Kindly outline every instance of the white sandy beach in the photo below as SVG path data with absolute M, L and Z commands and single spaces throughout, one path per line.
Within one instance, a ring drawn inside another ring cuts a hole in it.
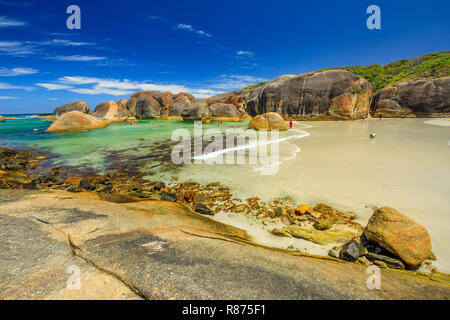
M 450 241 L 450 155 L 449 150 L 450 129 L 447 125 L 449 119 L 370 119 L 365 121 L 317 122 L 296 122 L 293 128 L 310 133 L 300 138 L 286 140 L 280 143 L 280 165 L 277 173 L 269 176 L 259 174 L 255 165 L 215 165 L 206 170 L 204 165 L 187 165 L 179 175 L 181 179 L 191 179 L 198 182 L 220 181 L 231 188 L 242 199 L 257 195 L 265 201 L 269 201 L 276 197 L 290 196 L 298 203 L 316 204 L 320 202 L 325 202 L 341 210 L 356 212 L 359 222 L 365 225 L 372 214 L 372 207 L 391 206 L 425 226 L 431 235 L 433 250 L 438 259 L 436 265 L 439 271 L 450 272 L 450 251 L 447 246 Z M 266 233 L 259 233 L 238 219 L 218 214 L 216 219 L 246 228 L 263 242 L 270 245 L 271 239 Z M 369 140 L 370 133 L 376 133 L 376 140 Z M 320 253 L 320 252 L 311 247 L 309 253 Z M 298 132 L 292 131 L 288 133 L 298 135 Z

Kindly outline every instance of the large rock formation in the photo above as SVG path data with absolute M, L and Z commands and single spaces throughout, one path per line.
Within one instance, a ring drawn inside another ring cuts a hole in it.
M 116 102 L 110 101 L 107 102 L 104 102 L 97 105 L 93 115 L 98 118 L 104 120 L 111 122 L 119 122 L 126 121 L 131 115 L 127 109 L 123 107 L 123 101 L 120 107 Z
M 123 98 L 121 99 L 116 102 L 118 106 L 126 109 L 127 101 L 127 99 Z
M 170 116 L 177 117 L 181 120 L 181 114 L 183 109 L 195 101 L 195 97 L 190 94 L 182 92 L 175 95 L 169 92 L 164 92 L 162 93 L 154 91 L 146 91 L 144 92 L 137 92 L 128 99 L 126 106 L 131 115 L 141 119 L 148 118 L 154 118 L 162 116 Z
M 84 113 L 89 113 L 89 107 L 85 102 L 81 101 L 76 101 L 78 102 L 74 102 L 63 105 L 56 108 L 53 113 L 53 116 L 58 117 L 59 117 L 68 112 L 74 111 L 78 111 Z
M 401 259 L 407 265 L 412 268 L 419 267 L 424 260 L 431 255 L 431 242 L 429 234 L 425 228 L 413 220 L 405 216 L 395 209 L 388 207 L 381 207 L 376 210 L 369 221 L 364 232 L 365 236 L 367 240 L 383 248 Z
M 130 112 L 132 116 L 134 116 L 139 119 L 148 118 L 156 118 L 162 114 L 162 109 L 160 104 L 152 95 L 145 92 L 137 92 L 128 100 L 127 104 L 127 108 Z
M 176 97 L 176 99 L 175 99 L 170 107 L 168 115 L 171 117 L 181 117 L 182 113 L 184 109 L 189 107 L 195 100 L 194 98 L 194 101 L 188 96 L 181 95 L 181 96 Z
M 93 129 L 102 128 L 106 126 L 107 122 L 98 119 L 90 115 L 77 111 L 70 111 L 72 112 L 65 113 L 54 122 L 52 124 L 45 132 L 57 132 L 77 130 L 86 130 Z
M 0 116 L 0 122 L 4 122 L 5 120 L 3 116 Z
M 344 119 L 357 119 L 368 115 L 372 93 L 372 88 L 369 82 L 363 78 L 350 72 L 342 70 L 312 72 L 296 75 L 288 75 L 282 76 L 252 91 L 247 106 L 247 112 L 253 116 L 270 112 L 276 112 L 287 118 L 296 119 L 335 119 L 340 116 Z
M 393 86 L 386 87 L 378 92 L 373 99 L 371 106 L 371 113 L 373 117 L 378 117 L 381 115 L 384 117 L 435 117 L 450 116 L 450 78 L 442 78 L 444 79 L 427 80 L 404 83 Z
M 211 115 L 208 105 L 204 102 L 198 102 L 191 104 L 183 109 L 181 115 L 184 121 L 195 121 L 209 118 Z
M 240 121 L 240 115 L 236 106 L 232 104 L 226 103 L 216 103 L 209 106 L 210 112 L 214 120 L 231 121 Z
M 202 100 L 200 101 L 205 102 L 209 105 L 215 104 L 218 103 L 223 103 L 232 104 L 236 106 L 237 108 L 241 108 L 242 107 L 244 102 L 243 91 L 232 91 L 230 92 L 224 93 L 217 95 Z
M 252 128 L 258 130 L 275 130 L 273 129 L 282 130 L 287 130 L 288 126 L 285 120 L 277 113 L 273 112 L 270 112 L 265 114 L 256 116 L 251 120 L 249 124 L 249 128 Z

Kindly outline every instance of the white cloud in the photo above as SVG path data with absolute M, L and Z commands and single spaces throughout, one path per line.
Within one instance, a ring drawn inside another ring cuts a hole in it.
M 240 56 L 248 56 L 250 57 L 254 55 L 254 52 L 249 51 L 239 50 L 240 51 L 236 51 L 236 54 Z
M 35 88 L 25 86 L 21 86 L 13 85 L 6 83 L 1 83 L 0 81 L 0 90 L 8 90 L 15 89 L 22 90 L 31 91 Z
M 212 35 L 202 30 L 198 30 L 191 25 L 187 24 L 179 23 L 175 28 L 177 29 L 186 30 L 190 32 L 194 32 L 202 36 L 208 37 L 212 37 Z
M 54 101 L 60 100 L 58 98 L 50 97 L 46 99 Z
M 90 46 L 95 45 L 95 43 L 87 42 L 78 42 L 65 39 L 54 39 L 52 40 L 36 42 L 29 42 L 31 43 L 35 43 L 41 45 L 52 45 L 59 46 L 57 45 L 64 46 Z
M 35 83 L 35 85 L 45 88 L 48 90 L 58 90 L 71 89 L 72 87 L 70 86 L 58 84 L 50 83 Z
M 4 100 L 19 99 L 17 97 L 7 96 L 0 96 L 0 100 Z
M 19 68 L 21 67 L 13 68 L 8 68 L 0 67 L 0 76 L 16 76 L 25 75 L 34 74 L 39 72 L 39 70 L 32 68 Z
M 107 57 L 92 56 L 76 55 L 73 55 L 69 56 L 57 56 L 47 58 L 50 59 L 58 61 L 99 61 L 107 59 L 105 58 Z
M 223 92 L 213 88 L 203 89 L 192 88 L 176 84 L 162 84 L 145 82 L 133 81 L 126 79 L 121 80 L 79 76 L 64 76 L 51 83 L 36 83 L 35 85 L 45 88 L 48 90 L 66 90 L 80 94 L 93 95 L 103 94 L 117 96 L 128 96 L 138 91 L 153 91 L 166 92 L 166 91 L 174 93 L 185 92 L 193 94 L 197 98 L 206 98 Z
M 256 84 L 263 81 L 266 81 L 266 79 L 260 77 L 256 77 L 248 75 L 242 75 L 232 74 L 230 75 L 221 75 L 220 79 L 217 83 L 212 85 L 213 89 L 214 88 L 225 90 L 234 90 L 241 89 L 250 85 Z
M 20 56 L 25 56 L 37 53 L 39 50 L 35 45 L 31 45 L 23 42 L 17 41 L 0 41 L 0 53 L 5 55 Z
M 23 26 L 27 24 L 25 21 L 18 20 L 4 16 L 0 16 L 0 28 L 7 27 L 12 27 Z

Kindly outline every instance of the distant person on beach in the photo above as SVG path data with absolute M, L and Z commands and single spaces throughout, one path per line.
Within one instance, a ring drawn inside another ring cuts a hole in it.
M 383 116 L 384 115 L 380 114 L 379 119 L 381 120 Z
M 338 120 L 341 120 L 341 115 L 340 114 L 337 116 Z
M 375 139 L 376 135 L 377 134 L 374 133 L 370 134 L 370 139 Z
M 151 121 L 151 126 L 155 125 L 154 124 L 154 121 Z
M 292 120 L 290 120 L 289 125 L 290 130 L 293 126 Z

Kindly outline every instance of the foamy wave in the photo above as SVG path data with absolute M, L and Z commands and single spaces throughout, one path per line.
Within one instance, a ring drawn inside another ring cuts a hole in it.
M 254 148 L 260 146 L 265 145 L 269 145 L 273 143 L 279 143 L 285 141 L 291 140 L 292 139 L 303 138 L 310 135 L 308 132 L 302 130 L 296 129 L 291 129 L 291 131 L 299 132 L 299 134 L 293 135 L 286 137 L 281 138 L 274 140 L 270 140 L 255 142 L 248 144 L 240 146 L 233 147 L 213 152 L 192 157 L 192 159 L 197 160 L 203 160 L 215 158 L 223 154 L 236 151 Z

